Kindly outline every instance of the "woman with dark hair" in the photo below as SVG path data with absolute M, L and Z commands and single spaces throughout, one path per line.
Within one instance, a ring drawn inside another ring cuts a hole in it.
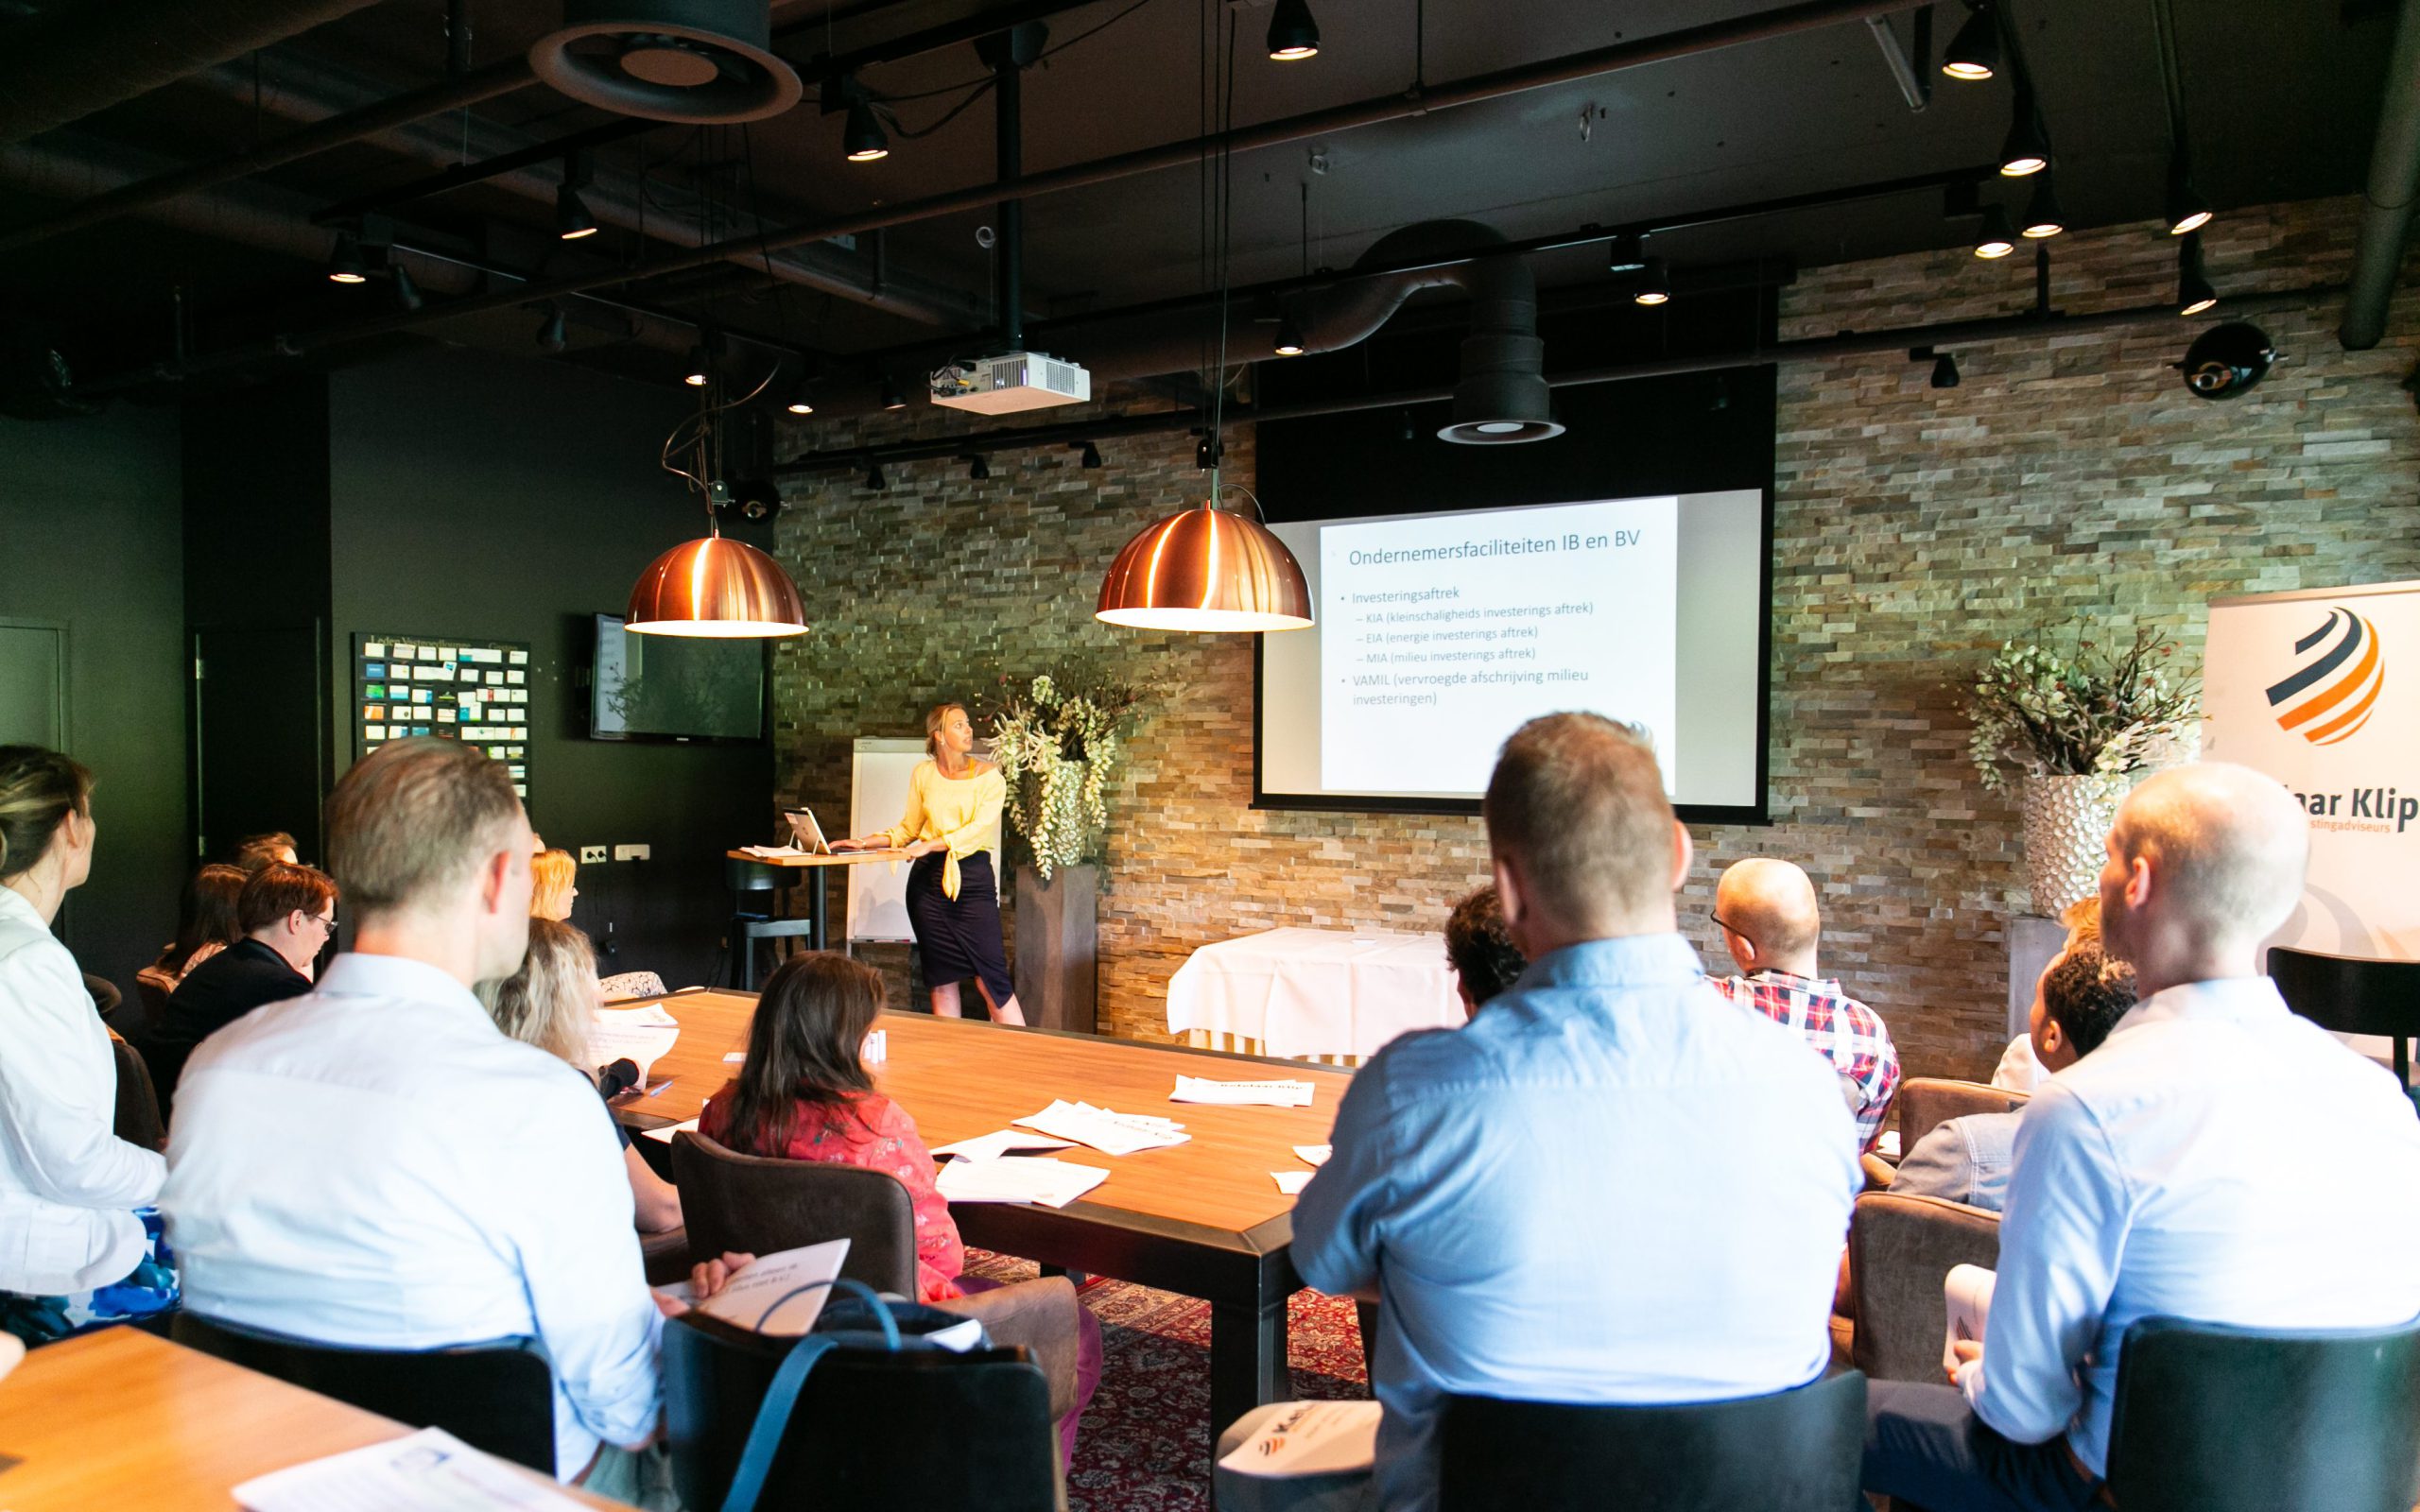
M 138 983 L 157 988 L 163 994 L 173 992 L 190 971 L 243 936 L 237 921 L 236 901 L 249 875 L 240 867 L 213 863 L 197 871 L 185 888 L 177 935 L 151 965 L 138 973 Z
M 863 1043 L 885 1003 L 881 975 L 858 961 L 834 953 L 807 953 L 788 959 L 768 978 L 758 1002 L 743 1064 L 701 1111 L 699 1127 L 709 1138 L 741 1154 L 847 1164 L 893 1175 L 909 1192 L 915 1229 L 919 1298 L 931 1303 L 1000 1284 L 962 1275 L 965 1248 L 935 1179 L 934 1161 L 908 1113 L 876 1090 L 862 1059 Z M 1060 1424 L 1063 1453 L 1072 1456 L 1076 1424 L 1099 1380 L 1102 1357 L 1098 1325 L 1089 1311 L 1079 1308 L 1078 1405 Z
M 973 757 L 974 732 L 965 706 L 953 702 L 936 705 L 925 717 L 928 758 L 912 771 L 904 819 L 888 831 L 834 842 L 833 850 L 898 848 L 913 860 L 906 889 L 906 902 L 935 1015 L 954 1018 L 961 1015 L 959 983 L 974 976 L 994 1022 L 1020 1025 L 1025 1022 L 1006 964 L 996 880 L 989 852 L 998 845 L 1007 784 L 997 765 Z
M 154 1206 L 165 1175 L 163 1156 L 114 1137 L 116 1066 L 112 1045 L 72 956 L 49 929 L 67 892 L 87 881 L 98 831 L 91 805 L 92 773 L 64 755 L 31 746 L 0 746 L 0 1329 L 34 1345 L 173 1307 L 178 1284 Z

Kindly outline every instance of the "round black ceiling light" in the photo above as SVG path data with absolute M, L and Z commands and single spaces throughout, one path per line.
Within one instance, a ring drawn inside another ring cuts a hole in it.
M 620 114 L 688 124 L 724 124 L 757 120 L 779 114 L 799 101 L 803 85 L 792 67 L 770 50 L 770 8 L 761 0 L 564 0 L 562 25 L 532 44 L 528 59 L 537 75 L 563 94 Z

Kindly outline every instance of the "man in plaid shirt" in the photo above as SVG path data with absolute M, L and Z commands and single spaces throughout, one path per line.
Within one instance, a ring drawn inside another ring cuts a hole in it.
M 1730 998 L 1797 1032 L 1831 1061 L 1841 1079 L 1864 1149 L 1871 1149 L 1880 1135 L 1901 1075 L 1898 1058 L 1887 1027 L 1870 1007 L 1844 994 L 1840 982 L 1816 977 L 1821 920 L 1815 889 L 1803 869 L 1786 861 L 1757 857 L 1727 868 L 1719 882 L 1713 918 L 1741 974 L 1713 980 L 1713 985 Z

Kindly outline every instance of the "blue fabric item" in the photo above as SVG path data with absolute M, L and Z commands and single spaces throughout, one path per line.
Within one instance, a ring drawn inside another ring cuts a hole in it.
M 147 1236 L 145 1253 L 130 1273 L 118 1280 L 85 1292 L 47 1297 L 34 1297 L 0 1291 L 0 1330 L 16 1335 L 31 1348 L 105 1327 L 164 1314 L 179 1306 L 180 1291 L 175 1257 L 164 1234 L 162 1219 L 156 1207 L 133 1210 Z
M 2030 1445 L 2012 1442 L 1976 1418 L 1958 1389 L 1945 1385 L 1879 1381 L 1869 1383 L 1867 1435 L 1863 1473 L 1864 1489 L 1896 1498 L 1903 1506 L 1928 1512 L 2078 1512 L 2094 1504 L 2099 1484 L 2076 1471 L 2062 1441 Z M 1844 1512 L 1870 1512 L 1862 1498 Z
M 1857 1135 L 1831 1066 L 1788 1028 L 1727 1001 L 1704 980 L 1696 954 L 1677 934 L 1590 941 L 1546 954 L 1461 1029 L 1412 1033 L 1389 1043 L 1350 1083 L 1335 1124 L 1334 1153 L 1297 1201 L 1291 1256 L 1306 1283 L 1335 1295 L 1378 1289 L 1381 1309 L 1373 1384 L 1385 1411 L 1376 1450 L 1378 1502 L 1389 1512 L 1425 1512 L 1435 1504 L 1435 1422 L 1446 1393 L 1589 1403 L 1697 1401 L 1789 1389 L 1815 1378 L 1829 1359 L 1829 1306 L 1851 1203 L 1861 1183 Z

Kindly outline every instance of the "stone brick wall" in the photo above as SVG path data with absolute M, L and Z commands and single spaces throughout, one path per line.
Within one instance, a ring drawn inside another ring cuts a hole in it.
M 1962 386 L 1931 390 L 1927 365 L 1880 355 L 1787 365 L 1779 377 L 1771 828 L 1702 827 L 1684 923 L 1703 951 L 1718 950 L 1704 914 L 1720 867 L 1751 853 L 1787 856 L 1808 868 L 1825 896 L 1824 967 L 1887 1015 L 1912 1074 L 1986 1074 L 2004 1039 L 2005 921 L 2024 898 L 2014 807 L 1981 791 L 1966 761 L 1954 685 L 2002 639 L 2077 622 L 2121 636 L 2140 622 L 2173 630 L 2197 666 L 2204 602 L 2220 594 L 2420 577 L 2420 417 L 2405 389 L 2420 299 L 2403 297 L 2389 345 L 2363 354 L 2337 350 L 2338 298 L 2295 300 L 2255 314 L 2286 358 L 2255 393 L 2226 404 L 2190 399 L 2170 366 L 2206 319 L 2004 340 L 1958 350 Z M 783 796 L 845 814 L 851 738 L 920 732 L 922 708 L 1002 670 L 1047 671 L 1071 653 L 1105 654 L 1182 692 L 1140 737 L 1115 810 L 1100 907 L 1102 1028 L 1160 1039 L 1166 978 L 1200 944 L 1279 924 L 1436 928 L 1453 899 L 1486 878 L 1486 850 L 1477 819 L 1252 812 L 1252 653 L 1249 642 L 1115 630 L 1090 618 L 1100 572 L 1131 533 L 1199 492 L 1190 438 L 1179 435 L 1103 443 L 1107 468 L 1087 473 L 1068 453 L 1002 455 L 980 484 L 957 462 L 895 468 L 882 495 L 843 478 L 799 487 L 778 535 L 820 627 L 776 652 L 777 769 Z M 1952 251 L 1812 269 L 1783 297 L 1786 336 L 2013 313 L 2031 301 L 2031 268 Z M 2348 264 L 2355 206 L 2326 201 L 2229 213 L 2205 234 L 2210 277 L 2228 295 L 2339 284 Z M 2075 314 L 2158 302 L 2173 293 L 2175 246 L 2156 227 L 2130 226 L 2054 242 L 2053 304 Z M 912 433 L 887 416 L 797 428 L 801 449 Z M 1250 481 L 1249 434 L 1231 438 L 1230 472 Z

